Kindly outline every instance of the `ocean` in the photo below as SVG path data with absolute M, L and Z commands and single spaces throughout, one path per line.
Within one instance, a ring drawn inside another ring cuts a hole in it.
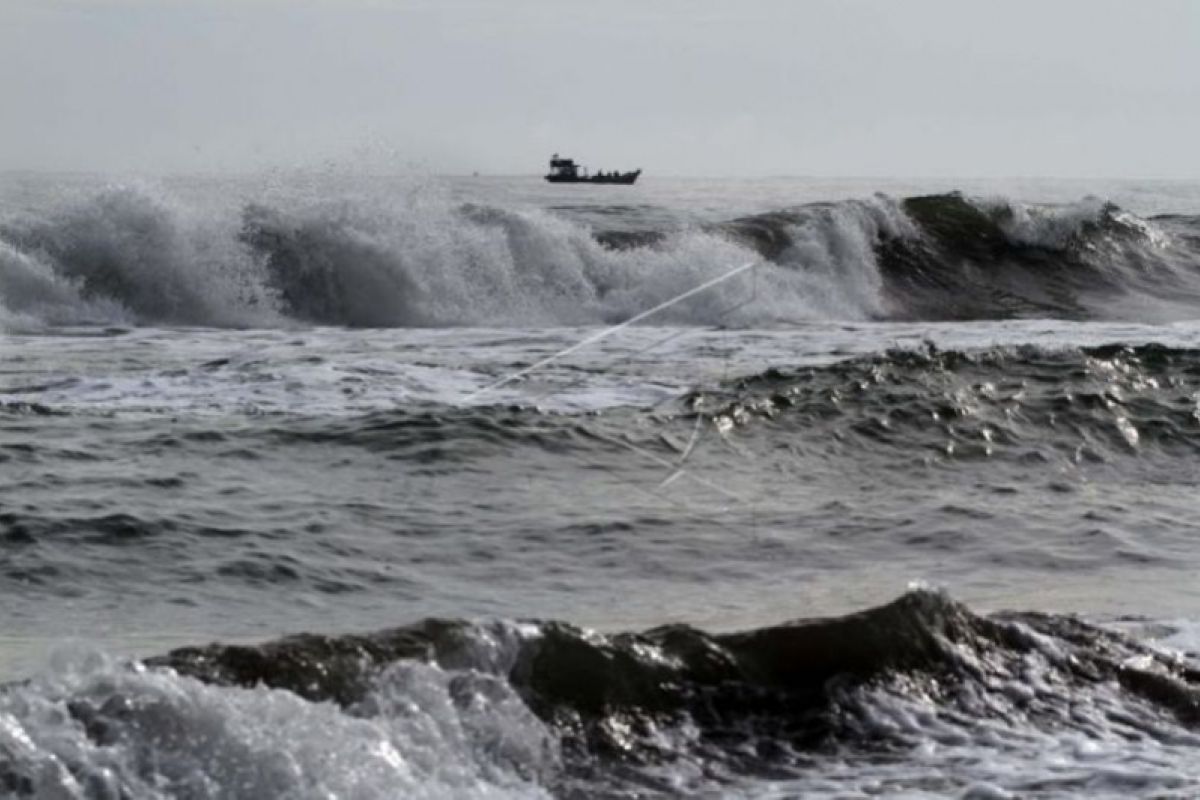
M 647 173 L 636 186 L 549 186 L 536 177 L 372 177 L 334 171 L 221 177 L 4 174 L 0 189 L 0 796 L 26 798 L 1007 798 L 1200 797 L 1200 183 L 1170 181 L 767 179 L 665 179 Z

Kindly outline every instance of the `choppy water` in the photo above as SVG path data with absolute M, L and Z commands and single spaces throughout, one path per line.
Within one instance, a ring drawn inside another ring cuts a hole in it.
M 6 176 L 0 193 L 0 599 L 0 795 L 106 797 L 1190 796 L 1200 792 L 1196 521 L 1200 399 L 1200 185 L 1169 183 L 963 185 L 649 180 L 637 187 L 541 187 L 533 179 L 369 180 L 344 177 L 153 181 Z M 633 326 L 609 328 L 707 282 L 713 284 Z

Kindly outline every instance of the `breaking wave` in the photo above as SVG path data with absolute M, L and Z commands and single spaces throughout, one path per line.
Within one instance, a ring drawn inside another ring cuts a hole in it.
M 456 204 L 434 191 L 408 196 L 385 208 L 347 202 L 281 203 L 250 202 L 206 213 L 145 189 L 117 187 L 51 211 L 0 219 L 0 323 L 15 326 L 104 323 L 236 327 L 301 323 L 363 327 L 608 323 L 625 320 L 752 260 L 760 265 L 660 312 L 655 323 L 761 325 L 824 319 L 963 319 L 1025 317 L 1156 319 L 1194 315 L 1200 293 L 1194 218 L 1144 220 L 1096 199 L 1053 208 L 951 194 L 896 200 L 884 197 L 803 206 L 709 225 L 648 232 L 634 219 L 628 229 L 598 230 L 547 211 Z
M 222 326 L 240 326 L 271 321 L 270 314 L 262 314 L 271 300 L 263 290 L 265 276 L 260 267 L 215 224 L 151 194 L 125 187 L 106 191 L 51 216 L 0 223 L 0 300 L 9 313 L 38 316 L 54 324 L 103 322 Z
M 392 797 L 616 796 L 735 794 L 750 780 L 783 796 L 918 792 L 990 797 L 1086 793 L 1097 796 L 1198 789 L 1189 766 L 1200 743 L 1200 672 L 1192 662 L 1073 618 L 1034 613 L 980 615 L 938 593 L 916 589 L 889 604 L 843 617 L 806 620 L 736 633 L 712 634 L 682 624 L 607 636 L 559 622 L 518 623 L 435 620 L 365 635 L 300 635 L 257 646 L 215 645 L 185 648 L 131 665 L 96 658 L 75 660 L 0 693 L 0 788 L 15 796 Z

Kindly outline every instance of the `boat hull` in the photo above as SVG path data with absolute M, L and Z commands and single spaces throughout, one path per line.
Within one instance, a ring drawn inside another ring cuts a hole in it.
M 579 183 L 625 185 L 633 185 L 642 171 L 636 171 L 617 175 L 605 176 L 571 176 L 550 174 L 545 176 L 546 181 L 553 183 Z

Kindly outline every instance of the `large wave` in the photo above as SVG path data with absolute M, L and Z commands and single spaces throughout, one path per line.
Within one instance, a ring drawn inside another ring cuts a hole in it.
M 0 323 L 34 325 L 109 323 L 158 325 L 269 326 L 297 322 L 362 327 L 610 323 L 625 320 L 754 260 L 759 266 L 662 310 L 652 321 L 669 324 L 762 325 L 820 319 L 960 319 L 1026 317 L 1162 318 L 1193 315 L 1200 294 L 1191 219 L 1144 220 L 1095 199 L 1055 208 L 950 194 L 897 200 L 884 197 L 803 206 L 715 224 L 660 231 L 597 230 L 543 210 L 458 204 L 433 189 L 378 205 L 347 202 L 245 202 L 207 213 L 145 188 L 116 187 L 48 211 L 0 220 Z
M 1077 795 L 1125 797 L 1132 785 L 1143 793 L 1194 792 L 1200 671 L 1190 662 L 1072 618 L 1033 613 L 980 615 L 938 593 L 917 589 L 884 606 L 853 614 L 719 635 L 676 624 L 638 633 L 599 634 L 561 622 L 516 623 L 431 620 L 374 634 L 331 636 L 305 634 L 258 646 L 217 645 L 185 648 L 137 665 L 85 660 L 0 691 L 0 789 L 18 797 L 303 797 L 722 796 L 747 794 L 781 796 L 933 793 L 985 797 Z
M 11 313 L 42 317 L 51 323 L 130 322 L 134 323 L 233 326 L 271 322 L 271 298 L 264 290 L 265 276 L 258 264 L 213 221 L 151 193 L 130 188 L 113 188 L 48 215 L 0 222 L 0 302 Z

